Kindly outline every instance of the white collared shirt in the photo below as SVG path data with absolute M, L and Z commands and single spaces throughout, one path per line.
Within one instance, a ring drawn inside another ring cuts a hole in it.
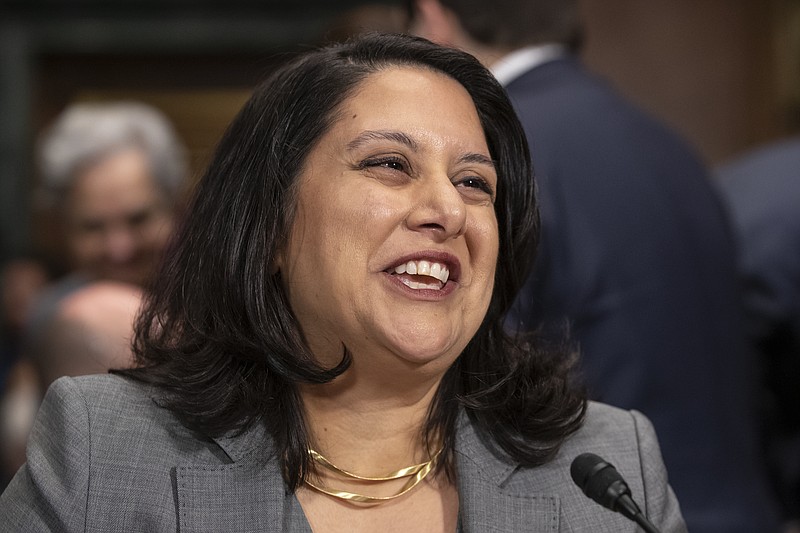
M 525 47 L 514 51 L 495 62 L 490 68 L 490 70 L 501 85 L 506 86 L 515 79 L 527 71 L 546 62 L 553 60 L 566 55 L 566 49 L 563 45 L 552 43 L 537 45 Z

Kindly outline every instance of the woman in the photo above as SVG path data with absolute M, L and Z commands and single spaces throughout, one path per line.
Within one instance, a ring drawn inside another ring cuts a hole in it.
M 113 376 L 57 381 L 48 394 L 29 448 L 28 461 L 0 501 L 0 512 L 31 530 L 337 531 L 634 531 L 633 524 L 586 499 L 569 479 L 569 461 L 583 451 L 602 451 L 626 476 L 648 515 L 666 531 L 683 531 L 682 520 L 666 478 L 652 429 L 643 416 L 587 403 L 568 380 L 569 357 L 508 339 L 501 325 L 535 246 L 537 223 L 531 171 L 524 134 L 501 87 L 471 56 L 410 37 L 374 35 L 305 55 L 276 73 L 260 87 L 230 127 L 198 188 L 190 214 L 138 323 L 136 345 L 140 368 Z

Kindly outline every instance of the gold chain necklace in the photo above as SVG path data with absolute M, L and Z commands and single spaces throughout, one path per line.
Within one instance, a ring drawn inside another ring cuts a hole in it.
M 405 478 L 409 478 L 403 487 L 395 494 L 383 497 L 369 496 L 342 490 L 337 490 L 315 484 L 306 478 L 305 483 L 314 489 L 320 492 L 341 500 L 360 503 L 379 503 L 396 498 L 410 491 L 424 479 L 436 465 L 443 448 L 438 451 L 426 462 L 400 469 L 378 477 L 360 476 L 337 467 L 326 458 L 309 447 L 308 453 L 315 463 L 328 470 L 350 479 L 375 482 L 388 481 Z

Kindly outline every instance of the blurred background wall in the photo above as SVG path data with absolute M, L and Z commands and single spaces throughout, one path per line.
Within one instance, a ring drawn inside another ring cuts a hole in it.
M 0 261 L 31 248 L 56 249 L 46 216 L 36 210 L 36 174 L 33 156 L 36 136 L 68 103 L 81 100 L 136 99 L 156 105 L 170 117 L 189 146 L 194 176 L 201 171 L 222 131 L 259 79 L 298 50 L 347 33 L 359 25 L 402 29 L 403 12 L 399 1 L 315 0 L 0 0 Z M 585 60 L 591 69 L 609 78 L 621 91 L 685 135 L 711 165 L 719 163 L 753 146 L 794 131 L 800 124 L 800 0 L 583 0 L 586 28 Z
M 590 67 L 611 79 L 628 96 L 675 127 L 693 142 L 709 162 L 718 163 L 754 144 L 779 136 L 798 126 L 800 95 L 800 3 L 796 0 L 652 0 L 645 2 L 633 0 L 583 0 L 584 15 L 587 22 L 587 46 L 584 58 Z

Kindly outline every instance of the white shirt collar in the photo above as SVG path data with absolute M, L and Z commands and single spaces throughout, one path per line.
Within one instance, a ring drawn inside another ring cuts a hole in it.
M 566 51 L 565 47 L 559 44 L 549 43 L 550 44 L 537 45 L 525 47 L 514 51 L 495 62 L 490 68 L 491 71 L 500 84 L 505 86 L 524 73 L 529 70 L 544 63 L 565 55 Z

